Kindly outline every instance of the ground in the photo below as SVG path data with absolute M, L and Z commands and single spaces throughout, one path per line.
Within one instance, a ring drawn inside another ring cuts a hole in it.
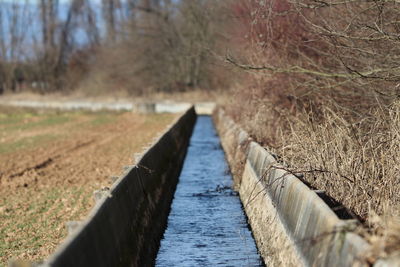
M 12 258 L 39 261 L 44 259 L 53 252 L 67 234 L 65 222 L 84 219 L 94 204 L 93 191 L 111 185 L 111 176 L 120 175 L 124 166 L 133 164 L 134 153 L 143 152 L 143 147 L 147 145 L 168 126 L 176 115 L 166 114 L 141 115 L 128 112 L 121 113 L 101 112 L 94 113 L 78 111 L 70 112 L 44 111 L 0 107 L 0 266 L 5 265 Z

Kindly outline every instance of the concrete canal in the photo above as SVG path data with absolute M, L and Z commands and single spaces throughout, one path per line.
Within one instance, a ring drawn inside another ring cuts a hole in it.
M 155 266 L 260 266 L 264 266 L 257 250 L 256 245 L 248 226 L 238 195 L 231 189 L 232 181 L 222 148 L 211 119 L 209 116 L 199 116 L 197 120 L 177 187 L 168 220 L 168 225 L 161 243 Z

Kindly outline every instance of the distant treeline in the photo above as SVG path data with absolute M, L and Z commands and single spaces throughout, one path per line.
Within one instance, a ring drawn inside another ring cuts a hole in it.
M 29 90 L 45 93 L 85 88 L 106 93 L 112 88 L 138 94 L 151 90 L 167 91 L 182 90 L 189 88 L 210 88 L 212 83 L 218 80 L 210 72 L 215 65 L 211 63 L 218 38 L 217 28 L 223 20 L 220 1 L 201 0 L 185 1 L 157 0 L 104 0 L 100 1 L 84 0 L 60 1 L 56 0 L 24 1 L 0 1 L 0 92 L 15 92 Z
M 68 3 L 51 0 L 31 1 L 0 1 L 0 91 L 6 91 L 13 92 L 22 90 L 29 87 L 42 93 L 63 88 L 66 82 L 65 73 L 69 69 L 74 57 L 83 52 L 92 49 L 100 43 L 98 16 L 95 11 L 96 7 L 91 1 L 72 1 Z

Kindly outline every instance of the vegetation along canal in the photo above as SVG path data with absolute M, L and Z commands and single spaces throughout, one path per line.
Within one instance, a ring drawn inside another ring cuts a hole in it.
M 156 261 L 156 266 L 263 266 L 251 233 L 248 227 L 244 213 L 238 195 L 231 189 L 232 180 L 220 143 L 210 116 L 199 116 L 192 136 L 180 178 L 174 198 L 168 220 L 168 226 L 165 232 Z

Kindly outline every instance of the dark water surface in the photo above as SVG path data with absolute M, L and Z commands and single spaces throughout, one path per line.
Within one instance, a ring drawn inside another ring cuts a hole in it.
M 238 196 L 231 188 L 232 180 L 219 140 L 211 120 L 210 116 L 199 116 L 195 127 L 174 198 L 168 220 L 168 224 L 156 261 L 156 266 L 181 266 L 185 267 L 198 266 L 263 266 L 257 251 L 254 240 L 248 228 L 245 216 Z

